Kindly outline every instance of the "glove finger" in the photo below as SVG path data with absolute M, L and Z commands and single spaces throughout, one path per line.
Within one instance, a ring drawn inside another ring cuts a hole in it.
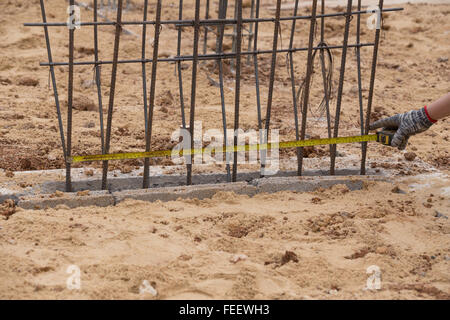
M 398 115 L 396 115 L 391 117 L 390 117 L 375 121 L 375 122 L 369 125 L 369 129 L 372 130 L 379 128 L 387 128 L 385 127 L 394 128 L 398 128 L 399 124 L 399 119 Z
M 405 139 L 407 141 L 408 136 L 404 130 L 401 129 L 403 128 L 399 128 L 396 132 L 392 140 L 392 141 L 391 145 L 394 147 L 398 147 L 400 150 L 400 146 L 404 143 Z
M 408 141 L 410 137 L 408 136 L 406 136 L 406 137 L 398 147 L 399 150 L 404 150 L 406 148 Z

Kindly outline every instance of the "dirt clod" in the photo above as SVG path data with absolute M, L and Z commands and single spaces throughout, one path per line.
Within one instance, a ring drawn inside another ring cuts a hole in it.
M 280 264 L 281 266 L 291 261 L 297 263 L 299 262 L 297 255 L 294 252 L 290 251 L 286 251 L 284 255 L 282 256 Z
M 417 156 L 416 153 L 412 152 L 408 152 L 404 154 L 405 159 L 408 161 L 413 161 L 416 157 Z
M 26 86 L 32 86 L 34 87 L 38 85 L 40 81 L 34 78 L 28 77 L 21 77 L 23 78 L 19 78 L 17 82 L 19 84 L 17 85 Z
M 73 99 L 73 105 L 72 103 L 73 109 L 81 111 L 96 111 L 97 109 L 97 107 L 95 103 L 89 98 L 82 96 L 78 96 Z
M 9 170 L 5 171 L 5 176 L 9 178 L 15 177 L 14 176 L 14 172 Z
M 0 215 L 4 216 L 4 220 L 8 220 L 10 216 L 14 214 L 16 211 L 16 206 L 14 200 L 10 199 L 6 199 L 0 206 Z

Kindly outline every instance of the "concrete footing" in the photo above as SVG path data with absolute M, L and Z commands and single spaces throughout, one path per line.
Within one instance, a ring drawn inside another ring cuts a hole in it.
M 195 198 L 200 199 L 211 198 L 218 192 L 232 192 L 252 196 L 258 193 L 275 193 L 281 191 L 287 191 L 306 192 L 313 191 L 319 188 L 328 188 L 338 184 L 344 184 L 351 190 L 358 190 L 364 188 L 364 181 L 371 180 L 384 180 L 385 178 L 378 176 L 338 176 L 296 177 L 282 177 L 260 178 L 231 183 L 206 184 L 186 186 L 178 186 L 143 189 L 138 189 L 115 191 L 89 191 L 74 193 L 64 193 L 57 191 L 52 194 L 44 194 L 24 196 L 18 197 L 17 203 L 19 207 L 26 209 L 37 209 L 54 208 L 63 205 L 71 208 L 87 206 L 111 206 L 127 199 L 131 199 L 154 202 L 155 201 L 173 201 L 179 199 Z
M 18 202 L 18 206 L 24 209 L 37 209 L 54 208 L 63 205 L 70 208 L 90 206 L 98 206 L 103 207 L 115 205 L 114 196 L 107 191 L 92 191 L 85 195 L 81 195 L 76 193 L 49 194 L 45 194 L 37 196 L 27 196 L 19 198 Z

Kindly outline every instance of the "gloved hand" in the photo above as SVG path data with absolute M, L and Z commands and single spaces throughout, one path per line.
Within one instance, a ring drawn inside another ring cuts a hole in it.
M 436 121 L 430 118 L 426 111 L 426 107 L 418 110 L 414 110 L 401 114 L 394 115 L 394 116 L 376 121 L 369 126 L 370 130 L 381 128 L 393 130 L 397 130 L 393 138 L 391 145 L 401 150 L 405 149 L 410 136 L 426 131 Z

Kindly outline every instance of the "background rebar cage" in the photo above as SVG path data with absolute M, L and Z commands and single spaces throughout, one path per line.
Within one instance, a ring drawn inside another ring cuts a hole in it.
M 297 0 L 286 4 L 281 1 L 243 0 L 211 0 L 137 1 L 117 0 L 117 8 L 112 3 L 113 14 L 108 14 L 100 0 L 93 0 L 90 5 L 72 0 L 68 1 L 68 17 L 73 15 L 77 5 L 82 11 L 81 21 L 70 28 L 70 22 L 48 22 L 44 0 L 40 0 L 42 23 L 25 23 L 25 26 L 43 26 L 49 61 L 40 64 L 49 68 L 55 101 L 62 148 L 66 163 L 66 191 L 72 191 L 70 158 L 74 152 L 73 139 L 73 122 L 79 125 L 73 111 L 75 78 L 77 67 L 83 76 L 93 68 L 94 74 L 91 84 L 95 90 L 99 127 L 99 153 L 108 154 L 113 146 L 110 141 L 125 133 L 121 129 L 114 132 L 113 112 L 121 107 L 117 102 L 116 85 L 120 79 L 119 66 L 123 67 L 122 74 L 132 73 L 140 76 L 139 84 L 135 81 L 127 87 L 129 91 L 135 91 L 132 103 L 141 110 L 144 119 L 141 124 L 132 124 L 141 128 L 140 144 L 133 146 L 139 150 L 150 151 L 154 145 L 152 138 L 161 134 L 156 129 L 155 106 L 161 108 L 161 99 L 177 100 L 172 104 L 177 107 L 167 113 L 172 116 L 173 130 L 180 126 L 190 131 L 191 146 L 194 146 L 194 132 L 198 106 L 199 76 L 208 79 L 207 97 L 219 100 L 220 120 L 225 142 L 232 138 L 234 147 L 239 143 L 237 133 L 240 128 L 240 115 L 251 113 L 255 120 L 255 129 L 268 131 L 272 126 L 279 126 L 299 141 L 311 136 L 305 133 L 313 120 L 322 119 L 325 123 L 327 137 L 338 137 L 348 52 L 354 48 L 359 112 L 359 134 L 367 134 L 371 115 L 377 59 L 381 27 L 363 31 L 366 20 L 361 17 L 378 13 L 365 9 L 361 0 L 348 0 L 344 8 L 325 9 L 325 1 L 314 0 L 306 4 Z M 52 27 L 64 27 L 68 37 L 68 61 L 55 61 L 52 53 L 50 34 Z M 87 31 L 93 35 L 89 57 L 77 57 L 76 34 Z M 66 104 L 58 94 L 56 68 L 67 68 Z M 238 168 L 237 153 L 225 156 L 228 181 L 235 181 Z M 368 89 L 363 88 L 362 51 L 365 47 L 373 47 L 367 67 Z M 150 158 L 144 158 L 143 189 L 150 186 Z M 336 145 L 329 145 L 330 175 L 335 174 Z M 305 148 L 296 148 L 297 172 L 301 176 Z M 365 174 L 367 143 L 361 143 L 361 174 Z M 253 106 L 242 105 L 242 86 L 254 88 L 244 93 L 253 100 Z M 177 93 L 164 92 L 165 81 L 176 81 L 178 85 Z M 103 161 L 102 189 L 107 189 L 108 161 Z M 383 9 L 383 0 L 378 0 L 379 18 L 385 12 L 403 10 L 400 8 Z M 192 164 L 186 164 L 187 184 L 192 184 Z M 333 80 L 334 58 L 340 55 L 337 78 Z M 282 83 L 288 90 L 279 93 L 274 90 L 275 83 Z M 157 73 L 161 66 L 173 65 L 172 72 Z M 341 40 L 336 43 L 328 42 L 329 33 Z M 234 128 L 234 137 L 226 137 L 228 127 Z M 227 106 L 231 106 L 233 117 L 231 122 Z M 332 18 L 335 24 L 326 24 Z M 121 40 L 127 42 L 121 48 Z M 280 111 L 279 105 L 287 106 Z M 313 84 L 314 73 L 317 81 Z M 308 121 L 308 113 L 313 117 Z

